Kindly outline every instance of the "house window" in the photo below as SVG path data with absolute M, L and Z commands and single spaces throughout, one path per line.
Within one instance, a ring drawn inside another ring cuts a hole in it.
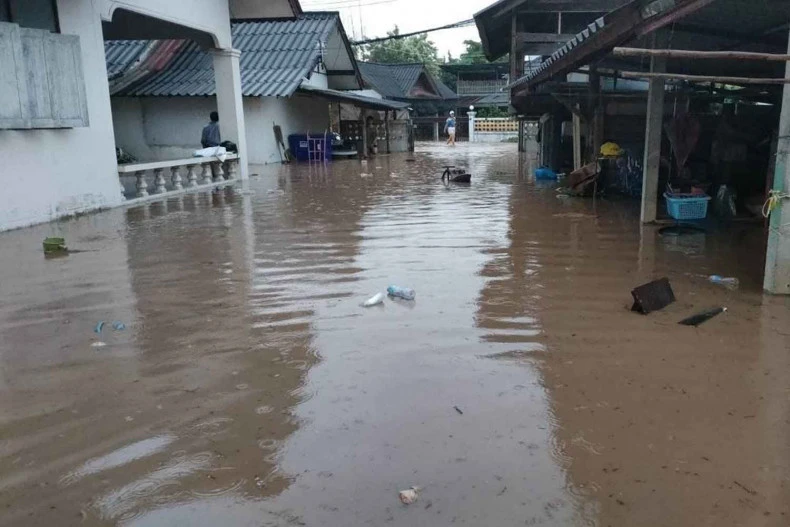
M 57 13 L 56 0 L 0 0 L 0 21 L 15 23 L 22 27 L 47 30 L 55 33 L 59 32 L 59 27 Z

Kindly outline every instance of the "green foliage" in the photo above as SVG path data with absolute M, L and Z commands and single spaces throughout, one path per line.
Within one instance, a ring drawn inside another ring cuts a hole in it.
M 423 63 L 431 74 L 435 76 L 439 74 L 439 61 L 437 48 L 433 42 L 429 40 L 427 34 L 415 36 L 388 40 L 367 45 L 362 51 L 362 57 L 365 61 L 381 63 Z M 396 36 L 401 33 L 396 25 L 394 30 L 387 32 L 388 36 Z
M 507 108 L 493 107 L 481 107 L 476 109 L 477 117 L 482 118 L 504 118 L 509 117 L 509 112 L 508 114 Z
M 473 40 L 466 40 L 462 43 L 467 47 L 457 60 L 448 56 L 448 64 L 486 64 L 490 62 L 485 56 L 481 42 Z M 506 55 L 495 61 L 497 63 L 505 63 L 509 62 L 509 56 Z

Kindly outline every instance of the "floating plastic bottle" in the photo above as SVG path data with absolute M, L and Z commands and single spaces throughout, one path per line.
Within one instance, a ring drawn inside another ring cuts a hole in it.
M 386 290 L 390 296 L 399 298 L 410 301 L 415 299 L 416 295 L 415 291 L 413 289 L 396 286 L 391 286 Z
M 712 275 L 708 278 L 710 282 L 722 285 L 728 288 L 733 290 L 739 288 L 739 279 L 732 277 L 724 277 L 717 275 Z
M 385 295 L 382 293 L 378 293 L 363 303 L 363 307 L 370 307 L 378 305 L 384 303 Z

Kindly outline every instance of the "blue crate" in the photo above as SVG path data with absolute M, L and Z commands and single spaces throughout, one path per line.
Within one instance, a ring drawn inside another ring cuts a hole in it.
M 550 168 L 544 166 L 535 170 L 535 180 L 557 180 L 557 174 Z
M 712 198 L 708 196 L 688 195 L 677 194 L 671 195 L 664 192 L 664 197 L 666 201 L 667 213 L 673 218 L 677 220 L 691 220 L 704 219 L 707 214 L 708 203 Z

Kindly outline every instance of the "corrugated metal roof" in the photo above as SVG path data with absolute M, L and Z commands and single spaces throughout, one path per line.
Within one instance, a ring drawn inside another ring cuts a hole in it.
M 240 64 L 243 96 L 268 96 L 287 97 L 293 94 L 319 61 L 322 49 L 331 33 L 340 22 L 338 13 L 307 13 L 294 20 L 285 20 L 232 23 L 233 47 L 241 51 Z M 192 42 L 173 58 L 166 68 L 132 85 L 113 93 L 113 95 L 144 96 L 209 96 L 215 94 L 213 63 L 211 55 Z M 105 46 L 107 54 L 115 56 L 121 53 L 115 47 L 128 46 L 127 41 L 108 41 Z
M 108 77 L 112 79 L 121 74 L 134 63 L 150 43 L 147 41 L 110 41 L 105 43 L 105 52 Z
M 512 89 L 528 82 L 547 68 L 556 61 L 560 59 L 567 54 L 573 49 L 605 27 L 605 17 L 601 17 L 589 24 L 587 28 L 577 34 L 569 41 L 531 71 L 519 79 L 510 84 L 507 88 Z
M 411 63 L 389 64 L 358 62 L 361 74 L 366 84 L 372 87 L 384 97 L 395 99 L 414 99 L 410 94 L 422 73 L 426 74 L 431 82 L 435 84 L 441 99 L 457 99 L 458 97 L 452 90 L 430 74 L 422 63 Z
M 298 91 L 309 94 L 315 94 L 323 97 L 329 100 L 354 104 L 364 108 L 368 108 L 378 110 L 402 110 L 408 107 L 407 103 L 395 101 L 387 99 L 375 98 L 352 92 L 317 88 L 309 86 L 304 86 Z

